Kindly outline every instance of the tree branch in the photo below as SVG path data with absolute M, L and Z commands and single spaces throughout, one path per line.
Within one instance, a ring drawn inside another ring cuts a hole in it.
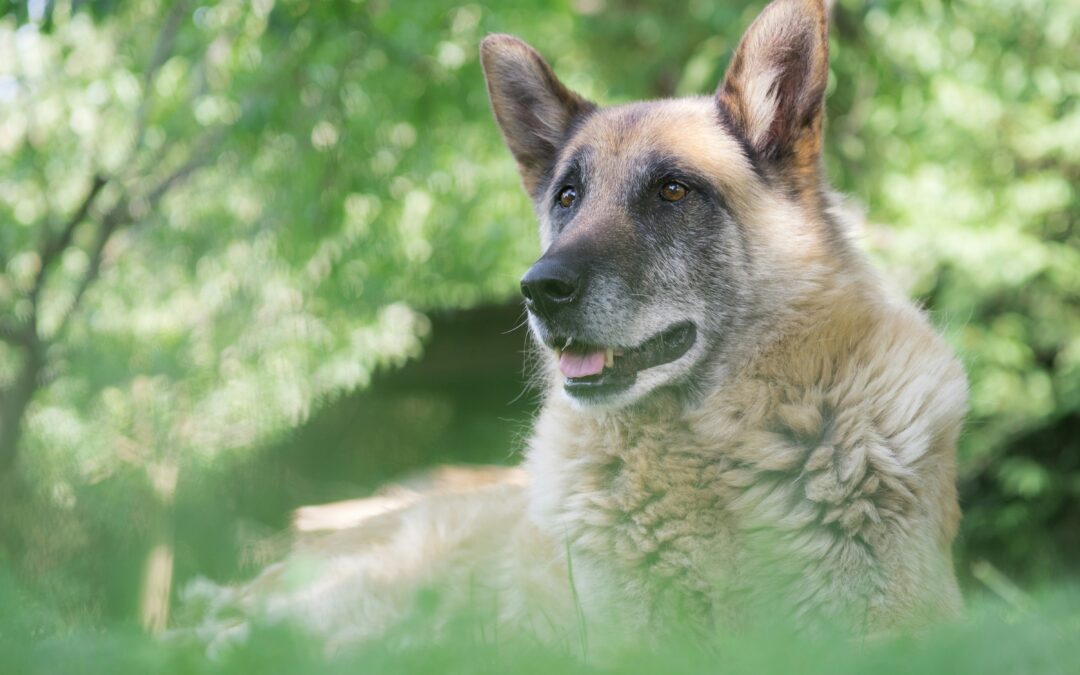
M 6 319 L 0 319 L 0 340 L 9 344 L 17 346 L 25 346 L 28 342 L 25 327 L 21 327 Z
M 157 35 L 152 53 L 143 76 L 142 87 L 142 95 L 136 115 L 136 131 L 130 151 L 133 158 L 138 151 L 146 132 L 151 98 L 149 91 L 157 74 L 172 52 L 173 46 L 182 21 L 186 15 L 191 4 L 190 0 L 177 0 L 171 8 Z
M 193 153 L 191 157 L 183 164 L 162 180 L 143 197 L 149 205 L 152 210 L 161 198 L 172 188 L 186 180 L 194 173 L 208 164 L 213 156 L 207 151 L 209 147 L 215 145 L 222 135 L 220 128 L 216 133 L 208 134 L 201 145 L 205 146 Z
M 190 0 L 177 0 L 173 5 L 156 38 L 153 50 L 143 77 L 143 94 L 136 116 L 136 133 L 131 149 L 132 156 L 137 152 L 145 135 L 150 99 L 149 91 L 155 77 L 170 55 L 181 23 L 190 5 Z M 54 261 L 71 243 L 76 228 L 86 217 L 94 202 L 109 180 L 99 173 L 93 177 L 90 188 L 80 205 L 56 237 L 45 241 L 40 254 L 40 266 L 29 296 L 33 312 L 31 322 L 36 324 L 36 311 L 41 291 L 46 281 L 48 269 Z M 36 325 L 31 328 L 36 331 Z
M 103 217 L 95 239 L 90 249 L 90 261 L 80 280 L 71 302 L 63 313 L 51 339 L 56 339 L 65 331 L 71 317 L 78 308 L 86 292 L 99 275 L 104 258 L 104 252 L 113 234 L 119 229 L 134 222 L 130 211 L 130 201 L 122 199 Z M 186 162 L 160 181 L 138 199 L 148 204 L 148 210 L 153 210 L 168 192 L 210 162 L 212 154 L 204 150 L 213 146 L 220 134 L 216 133 L 207 136 L 203 143 L 204 151 L 194 152 Z
M 0 477 L 10 472 L 15 460 L 24 413 L 39 385 L 39 377 L 45 369 L 45 347 L 63 331 L 86 291 L 98 276 L 106 246 L 116 230 L 131 221 L 130 201 L 122 196 L 99 221 L 95 238 L 90 249 L 91 259 L 79 282 L 72 302 L 64 312 L 53 336 L 45 340 L 39 333 L 38 318 L 40 298 L 53 263 L 72 243 L 76 229 L 87 217 L 108 179 L 98 173 L 93 176 L 89 190 L 79 206 L 54 238 L 46 234 L 41 244 L 39 268 L 29 293 L 30 315 L 21 326 L 5 318 L 0 318 L 0 341 L 23 346 L 25 357 L 16 382 L 4 391 L 4 404 L 0 409 Z M 191 0 L 175 0 L 158 34 L 143 77 L 143 94 L 136 115 L 136 130 L 125 167 L 130 167 L 144 140 L 151 101 L 150 91 L 156 76 L 172 52 L 181 24 L 191 5 Z M 152 209 L 168 191 L 193 173 L 208 160 L 194 153 L 188 161 L 145 194 L 143 198 Z
M 108 181 L 103 175 L 96 174 L 93 178 L 88 192 L 75 212 L 58 235 L 44 246 L 41 255 L 41 268 L 38 273 L 40 277 L 44 272 L 44 268 L 52 262 L 56 256 L 69 246 L 76 228 L 85 218 L 101 190 Z
M 70 244 L 76 228 L 85 219 L 102 189 L 109 180 L 97 173 L 93 178 L 87 192 L 79 206 L 55 238 L 45 238 L 39 256 L 39 267 L 35 276 L 34 282 L 28 295 L 31 309 L 31 314 L 24 326 L 20 327 L 8 323 L 0 326 L 0 337 L 8 342 L 29 346 L 37 339 L 37 310 L 41 292 L 44 287 L 49 269 L 56 259 Z

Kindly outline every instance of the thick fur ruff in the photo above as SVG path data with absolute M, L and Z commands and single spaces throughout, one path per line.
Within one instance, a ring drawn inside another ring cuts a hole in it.
M 704 632 L 721 625 L 739 627 L 759 608 L 789 610 L 798 621 L 825 616 L 849 623 L 858 631 L 876 631 L 956 614 L 961 603 L 949 552 L 960 517 L 954 485 L 954 445 L 965 410 L 966 384 L 961 368 L 918 311 L 904 300 L 888 295 L 870 273 L 820 295 L 820 303 L 773 342 L 760 346 L 697 405 L 686 409 L 673 400 L 620 414 L 584 415 L 554 397 L 539 418 L 526 463 L 530 478 L 530 515 L 541 530 L 572 543 L 578 593 L 599 617 L 619 616 L 641 635 L 651 635 L 695 617 Z

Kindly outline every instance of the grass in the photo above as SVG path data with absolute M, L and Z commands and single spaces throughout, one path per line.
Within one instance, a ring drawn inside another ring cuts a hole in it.
M 95 673 L 159 673 L 199 675 L 302 673 L 316 675 L 367 673 L 439 673 L 504 673 L 576 675 L 608 673 L 733 674 L 795 673 L 809 675 L 949 673 L 1069 675 L 1080 673 L 1080 588 L 1065 585 L 1036 595 L 1028 609 L 989 598 L 974 601 L 962 622 L 930 627 L 918 633 L 860 642 L 833 635 L 802 636 L 779 628 L 722 637 L 708 650 L 689 644 L 668 644 L 660 649 L 636 649 L 597 663 L 569 651 L 518 641 L 495 641 L 490 631 L 476 631 L 477 624 L 464 620 L 444 637 L 401 648 L 401 641 L 390 640 L 327 656 L 317 640 L 285 626 L 257 628 L 247 641 L 211 660 L 198 644 L 163 643 L 143 635 L 133 626 L 117 626 L 101 631 L 71 633 L 38 640 L 33 633 L 34 620 L 25 617 L 11 595 L 0 594 L 4 609 L 0 624 L 0 672 L 26 674 Z

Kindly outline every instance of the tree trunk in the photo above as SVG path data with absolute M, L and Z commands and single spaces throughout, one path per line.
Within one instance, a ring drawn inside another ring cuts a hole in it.
M 159 634 L 168 626 L 173 581 L 175 538 L 173 527 L 173 510 L 175 491 L 180 471 L 176 464 L 166 461 L 149 464 L 147 469 L 155 494 L 152 506 L 155 512 L 153 543 L 145 559 L 140 590 L 139 621 L 149 634 Z
M 7 477 L 13 472 L 17 457 L 18 449 L 22 433 L 22 425 L 28 408 L 38 387 L 40 375 L 44 365 L 43 356 L 38 346 L 27 346 L 24 351 L 25 359 L 14 382 L 6 389 L 0 392 L 0 478 Z
M 165 630 L 169 620 L 174 564 L 174 542 L 171 524 L 167 522 L 171 512 L 164 506 L 159 506 L 160 511 L 153 544 L 144 561 L 140 592 L 139 622 L 148 633 L 156 635 Z

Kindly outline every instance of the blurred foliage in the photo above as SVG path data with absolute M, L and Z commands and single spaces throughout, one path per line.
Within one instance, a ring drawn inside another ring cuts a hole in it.
M 690 639 L 673 638 L 661 644 L 645 645 L 617 654 L 583 653 L 580 644 L 551 646 L 496 634 L 492 616 L 479 611 L 458 617 L 439 635 L 401 650 L 401 640 L 408 640 L 408 626 L 394 628 L 386 641 L 327 654 L 320 643 L 285 625 L 257 627 L 245 642 L 223 649 L 206 659 L 202 645 L 172 636 L 157 643 L 131 629 L 119 629 L 104 635 L 81 632 L 61 640 L 34 641 L 23 626 L 0 619 L 0 652 L 9 671 L 27 675 L 48 675 L 71 672 L 110 675 L 154 673 L 184 675 L 365 674 L 435 675 L 492 673 L 591 675 L 611 674 L 732 675 L 834 675 L 944 673 L 955 675 L 1073 675 L 1080 646 L 1080 596 L 1075 588 L 1058 588 L 1054 593 L 1038 597 L 1025 612 L 1000 603 L 979 602 L 965 623 L 936 626 L 918 635 L 888 635 L 862 643 L 822 626 L 812 638 L 794 631 L 783 621 L 720 637 L 714 649 L 704 650 Z M 0 601 L 8 598 L 0 578 Z
M 513 32 L 536 44 L 571 86 L 601 103 L 712 91 L 742 31 L 763 3 L 643 3 L 627 0 L 498 3 L 277 0 L 174 1 L 0 0 L 0 404 L 9 412 L 26 392 L 17 441 L 19 479 L 0 496 L 0 560 L 60 614 L 34 623 L 45 633 L 107 613 L 129 615 L 133 600 L 109 604 L 106 594 L 136 594 L 143 554 L 170 525 L 170 508 L 216 519 L 199 501 L 240 475 L 330 401 L 368 384 L 376 371 L 419 356 L 433 310 L 463 308 L 513 297 L 518 276 L 538 253 L 531 210 L 488 111 L 475 45 L 489 31 Z M 961 560 L 987 559 L 1025 581 L 1068 571 L 1080 548 L 1080 52 L 1080 4 L 1031 0 L 837 0 L 829 91 L 828 170 L 836 186 L 866 206 L 870 223 L 860 238 L 893 278 L 923 303 L 965 360 L 972 382 L 972 411 L 959 458 L 966 511 Z M 446 457 L 507 460 L 505 447 L 479 454 L 449 449 Z M 372 403 L 371 425 L 395 418 Z M 370 475 L 338 478 L 367 486 Z M 449 415 L 436 404 L 424 420 Z M 178 542 L 179 566 L 192 565 Z

